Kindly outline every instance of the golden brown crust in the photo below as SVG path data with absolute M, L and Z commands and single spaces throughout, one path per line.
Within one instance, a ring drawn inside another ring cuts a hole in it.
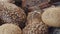
M 13 24 L 2 24 L 4 25 L 0 26 L 0 34 L 22 34 L 22 33 L 21 29 L 17 26 Z
M 50 26 L 56 27 L 60 27 L 60 7 L 53 7 L 46 9 L 44 13 L 42 15 L 42 19 L 44 23 Z

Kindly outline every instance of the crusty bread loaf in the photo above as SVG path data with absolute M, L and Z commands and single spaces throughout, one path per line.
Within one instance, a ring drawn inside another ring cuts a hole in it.
M 4 25 L 0 26 L 0 34 L 22 34 L 22 32 L 20 28 L 16 25 L 12 24 L 2 24 Z
M 52 7 L 47 9 L 43 12 L 42 17 L 42 19 L 44 23 L 50 26 L 56 27 L 60 27 L 60 7 Z
M 19 25 L 21 25 L 24 21 L 25 23 L 26 14 L 25 16 L 24 10 L 23 10 L 15 5 L 11 3 L 1 2 L 0 3 L 0 18 L 2 21 L 0 22 L 5 23 L 13 23 Z

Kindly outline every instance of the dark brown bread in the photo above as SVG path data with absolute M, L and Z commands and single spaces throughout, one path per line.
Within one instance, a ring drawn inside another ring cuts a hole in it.
M 47 2 L 50 2 L 50 0 L 22 0 L 22 7 L 24 8 L 28 8 L 34 6 L 45 6 L 49 3 Z

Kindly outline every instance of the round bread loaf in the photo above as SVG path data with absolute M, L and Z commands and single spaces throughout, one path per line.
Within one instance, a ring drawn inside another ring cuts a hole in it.
M 48 29 L 47 24 L 46 26 L 43 22 L 35 21 L 35 23 L 28 24 L 23 30 L 23 34 L 48 34 Z
M 17 26 L 13 24 L 2 24 L 4 25 L 0 26 L 0 34 L 22 34 L 22 33 L 21 29 Z
M 52 7 L 47 9 L 43 12 L 42 17 L 42 19 L 44 23 L 50 26 L 55 27 L 60 27 L 60 7 Z
M 0 2 L 0 17 L 1 23 L 13 23 L 21 26 L 22 23 L 25 22 L 26 14 L 25 16 L 24 10 L 23 10 L 15 5 L 11 3 Z
M 26 27 L 23 29 L 23 34 L 48 34 L 48 29 L 47 25 L 44 24 L 41 20 L 41 10 L 37 10 L 33 11 L 28 14 Z

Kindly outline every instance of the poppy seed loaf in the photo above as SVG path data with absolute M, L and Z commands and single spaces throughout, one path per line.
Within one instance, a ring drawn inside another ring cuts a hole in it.
M 35 21 L 37 22 L 30 24 L 28 24 L 23 30 L 23 34 L 48 34 L 48 29 L 47 25 L 46 25 L 42 22 Z
M 23 30 L 23 34 L 48 34 L 48 29 L 47 25 L 44 24 L 41 19 L 41 10 L 35 10 L 33 11 L 28 14 L 26 26 Z
M 21 25 L 21 23 L 25 22 L 26 14 L 25 16 L 24 10 L 23 10 L 15 5 L 10 3 L 8 3 L 0 2 L 0 20 L 3 20 L 0 22 L 5 23 L 13 23 L 19 25 Z

